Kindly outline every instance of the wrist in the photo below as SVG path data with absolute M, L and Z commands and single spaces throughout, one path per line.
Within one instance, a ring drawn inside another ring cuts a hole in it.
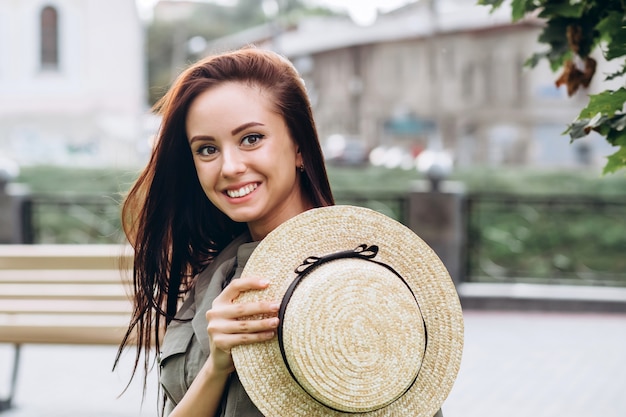
M 215 381 L 226 381 L 231 373 L 234 371 L 234 366 L 231 365 L 230 367 L 217 366 L 215 362 L 212 354 L 211 354 L 200 371 L 206 378 Z

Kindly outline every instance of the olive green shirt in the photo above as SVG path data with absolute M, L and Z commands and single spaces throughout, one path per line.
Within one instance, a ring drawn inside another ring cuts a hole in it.
M 165 414 L 168 415 L 174 407 L 182 398 L 209 356 L 209 341 L 205 314 L 212 306 L 212 302 L 221 292 L 227 280 L 237 278 L 258 242 L 248 242 L 249 237 L 245 235 L 238 238 L 225 248 L 207 268 L 197 276 L 195 284 L 175 317 L 185 321 L 173 320 L 168 327 L 161 349 L 160 366 L 160 382 L 166 395 Z M 235 372 L 230 376 L 217 416 L 222 417 L 263 417 L 246 393 Z
M 176 317 L 168 326 L 162 346 L 159 362 L 160 366 L 160 382 L 166 396 L 165 405 L 165 415 L 169 415 L 173 409 L 183 397 L 209 356 L 209 342 L 205 312 L 212 308 L 213 301 L 229 281 L 239 277 L 244 266 L 259 242 L 249 242 L 250 236 L 242 235 L 225 248 L 206 269 L 197 276 L 194 287 L 188 294 Z M 224 392 L 216 417 L 264 417 L 252 402 L 240 382 L 235 371 L 230 377 Z M 433 417 L 442 417 L 441 410 Z

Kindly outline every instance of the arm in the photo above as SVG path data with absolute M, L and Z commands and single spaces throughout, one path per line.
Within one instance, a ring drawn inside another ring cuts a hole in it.
M 232 347 L 242 344 L 248 344 L 268 340 L 274 337 L 276 328 L 278 324 L 278 318 L 273 317 L 257 320 L 241 320 L 241 318 L 259 314 L 269 314 L 275 317 L 279 304 L 264 302 L 240 304 L 232 303 L 243 291 L 264 289 L 269 285 L 267 281 L 251 278 L 233 280 L 213 302 L 212 307 L 206 314 L 211 352 L 206 362 L 181 401 L 173 410 L 169 417 L 213 417 L 219 408 L 220 402 L 230 374 L 235 370 L 231 354 Z

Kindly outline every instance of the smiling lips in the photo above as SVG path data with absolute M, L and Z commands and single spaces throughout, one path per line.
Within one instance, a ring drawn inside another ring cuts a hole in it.
M 238 189 L 232 190 L 226 190 L 226 194 L 231 198 L 240 198 L 245 196 L 249 194 L 255 190 L 258 186 L 259 185 L 255 183 L 253 184 L 249 184 Z

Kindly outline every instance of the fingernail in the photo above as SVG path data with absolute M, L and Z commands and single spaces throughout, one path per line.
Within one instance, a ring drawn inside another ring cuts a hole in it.
M 270 281 L 266 279 L 263 279 L 259 281 L 260 285 L 265 286 L 269 284 L 270 282 Z
M 278 303 L 272 303 L 270 306 L 271 310 L 274 311 L 278 311 L 280 307 L 280 304 Z

